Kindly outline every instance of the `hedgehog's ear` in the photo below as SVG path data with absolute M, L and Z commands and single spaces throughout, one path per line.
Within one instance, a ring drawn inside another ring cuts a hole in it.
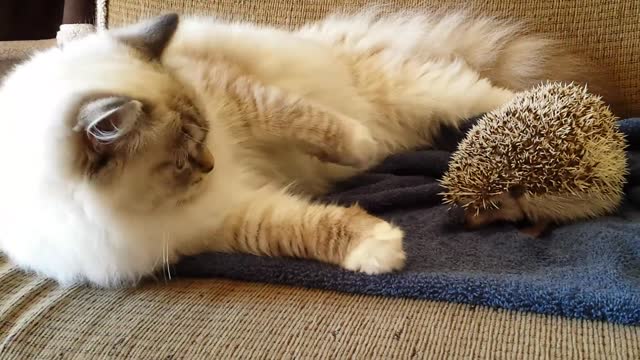
M 127 139 L 129 134 L 134 130 L 142 114 L 142 103 L 129 97 L 119 96 L 110 96 L 91 100 L 82 105 L 78 114 L 77 123 L 73 130 L 82 133 L 90 147 L 90 151 L 98 153 L 104 152 L 116 148 L 123 143 Z
M 159 59 L 177 29 L 179 21 L 179 15 L 175 13 L 170 13 L 155 17 L 139 23 L 122 28 L 114 30 L 112 34 L 120 41 L 138 50 L 148 57 L 153 60 Z

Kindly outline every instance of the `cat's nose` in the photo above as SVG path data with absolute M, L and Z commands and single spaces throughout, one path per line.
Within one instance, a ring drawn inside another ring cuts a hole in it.
M 215 161 L 213 156 L 210 151 L 205 147 L 194 159 L 200 171 L 207 173 L 211 172 L 214 168 Z
M 214 168 L 214 164 L 212 163 L 205 166 L 201 166 L 200 169 L 202 172 L 207 173 L 211 172 Z

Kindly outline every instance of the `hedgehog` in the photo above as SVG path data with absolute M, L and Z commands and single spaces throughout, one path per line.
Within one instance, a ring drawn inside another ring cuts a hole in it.
M 599 96 L 588 92 L 587 87 L 569 83 L 548 82 L 516 94 L 511 102 L 485 115 L 469 131 L 453 154 L 447 171 L 440 181 L 444 203 L 464 208 L 465 227 L 473 229 L 497 222 L 528 223 L 527 227 L 521 227 L 522 231 L 535 237 L 544 236 L 554 225 L 601 216 L 615 211 L 623 199 L 623 189 L 627 173 L 626 144 L 624 136 L 617 128 L 617 118 Z

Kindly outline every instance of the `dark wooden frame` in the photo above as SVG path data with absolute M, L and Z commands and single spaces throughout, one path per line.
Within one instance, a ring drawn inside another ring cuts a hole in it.
M 62 22 L 64 24 L 95 24 L 96 20 L 95 18 L 96 4 L 96 0 L 65 0 L 64 5 L 63 19 Z
M 95 13 L 96 7 L 95 0 L 0 0 L 0 41 L 21 40 L 35 40 L 55 38 L 60 24 L 96 24 Z

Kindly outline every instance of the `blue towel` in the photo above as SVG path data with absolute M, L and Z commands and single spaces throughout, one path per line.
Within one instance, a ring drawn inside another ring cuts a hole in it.
M 334 266 L 306 260 L 258 257 L 249 255 L 209 253 L 183 259 L 173 270 L 180 277 L 222 277 L 250 281 L 283 284 L 365 294 L 447 301 L 578 318 L 603 320 L 623 324 L 640 325 L 640 177 L 640 119 L 628 119 L 620 122 L 619 126 L 631 143 L 628 153 L 632 169 L 627 187 L 628 199 L 620 211 L 611 216 L 558 227 L 547 237 L 535 239 L 523 235 L 512 225 L 499 225 L 471 232 L 462 229 L 460 216 L 441 204 L 440 188 L 436 181 L 446 170 L 450 154 L 464 133 L 445 129 L 438 147 L 446 150 L 425 150 L 392 156 L 376 169 L 340 186 L 328 199 L 344 204 L 357 202 L 371 212 L 389 220 L 402 227 L 406 233 L 407 266 L 402 272 L 372 276 L 346 271 Z

